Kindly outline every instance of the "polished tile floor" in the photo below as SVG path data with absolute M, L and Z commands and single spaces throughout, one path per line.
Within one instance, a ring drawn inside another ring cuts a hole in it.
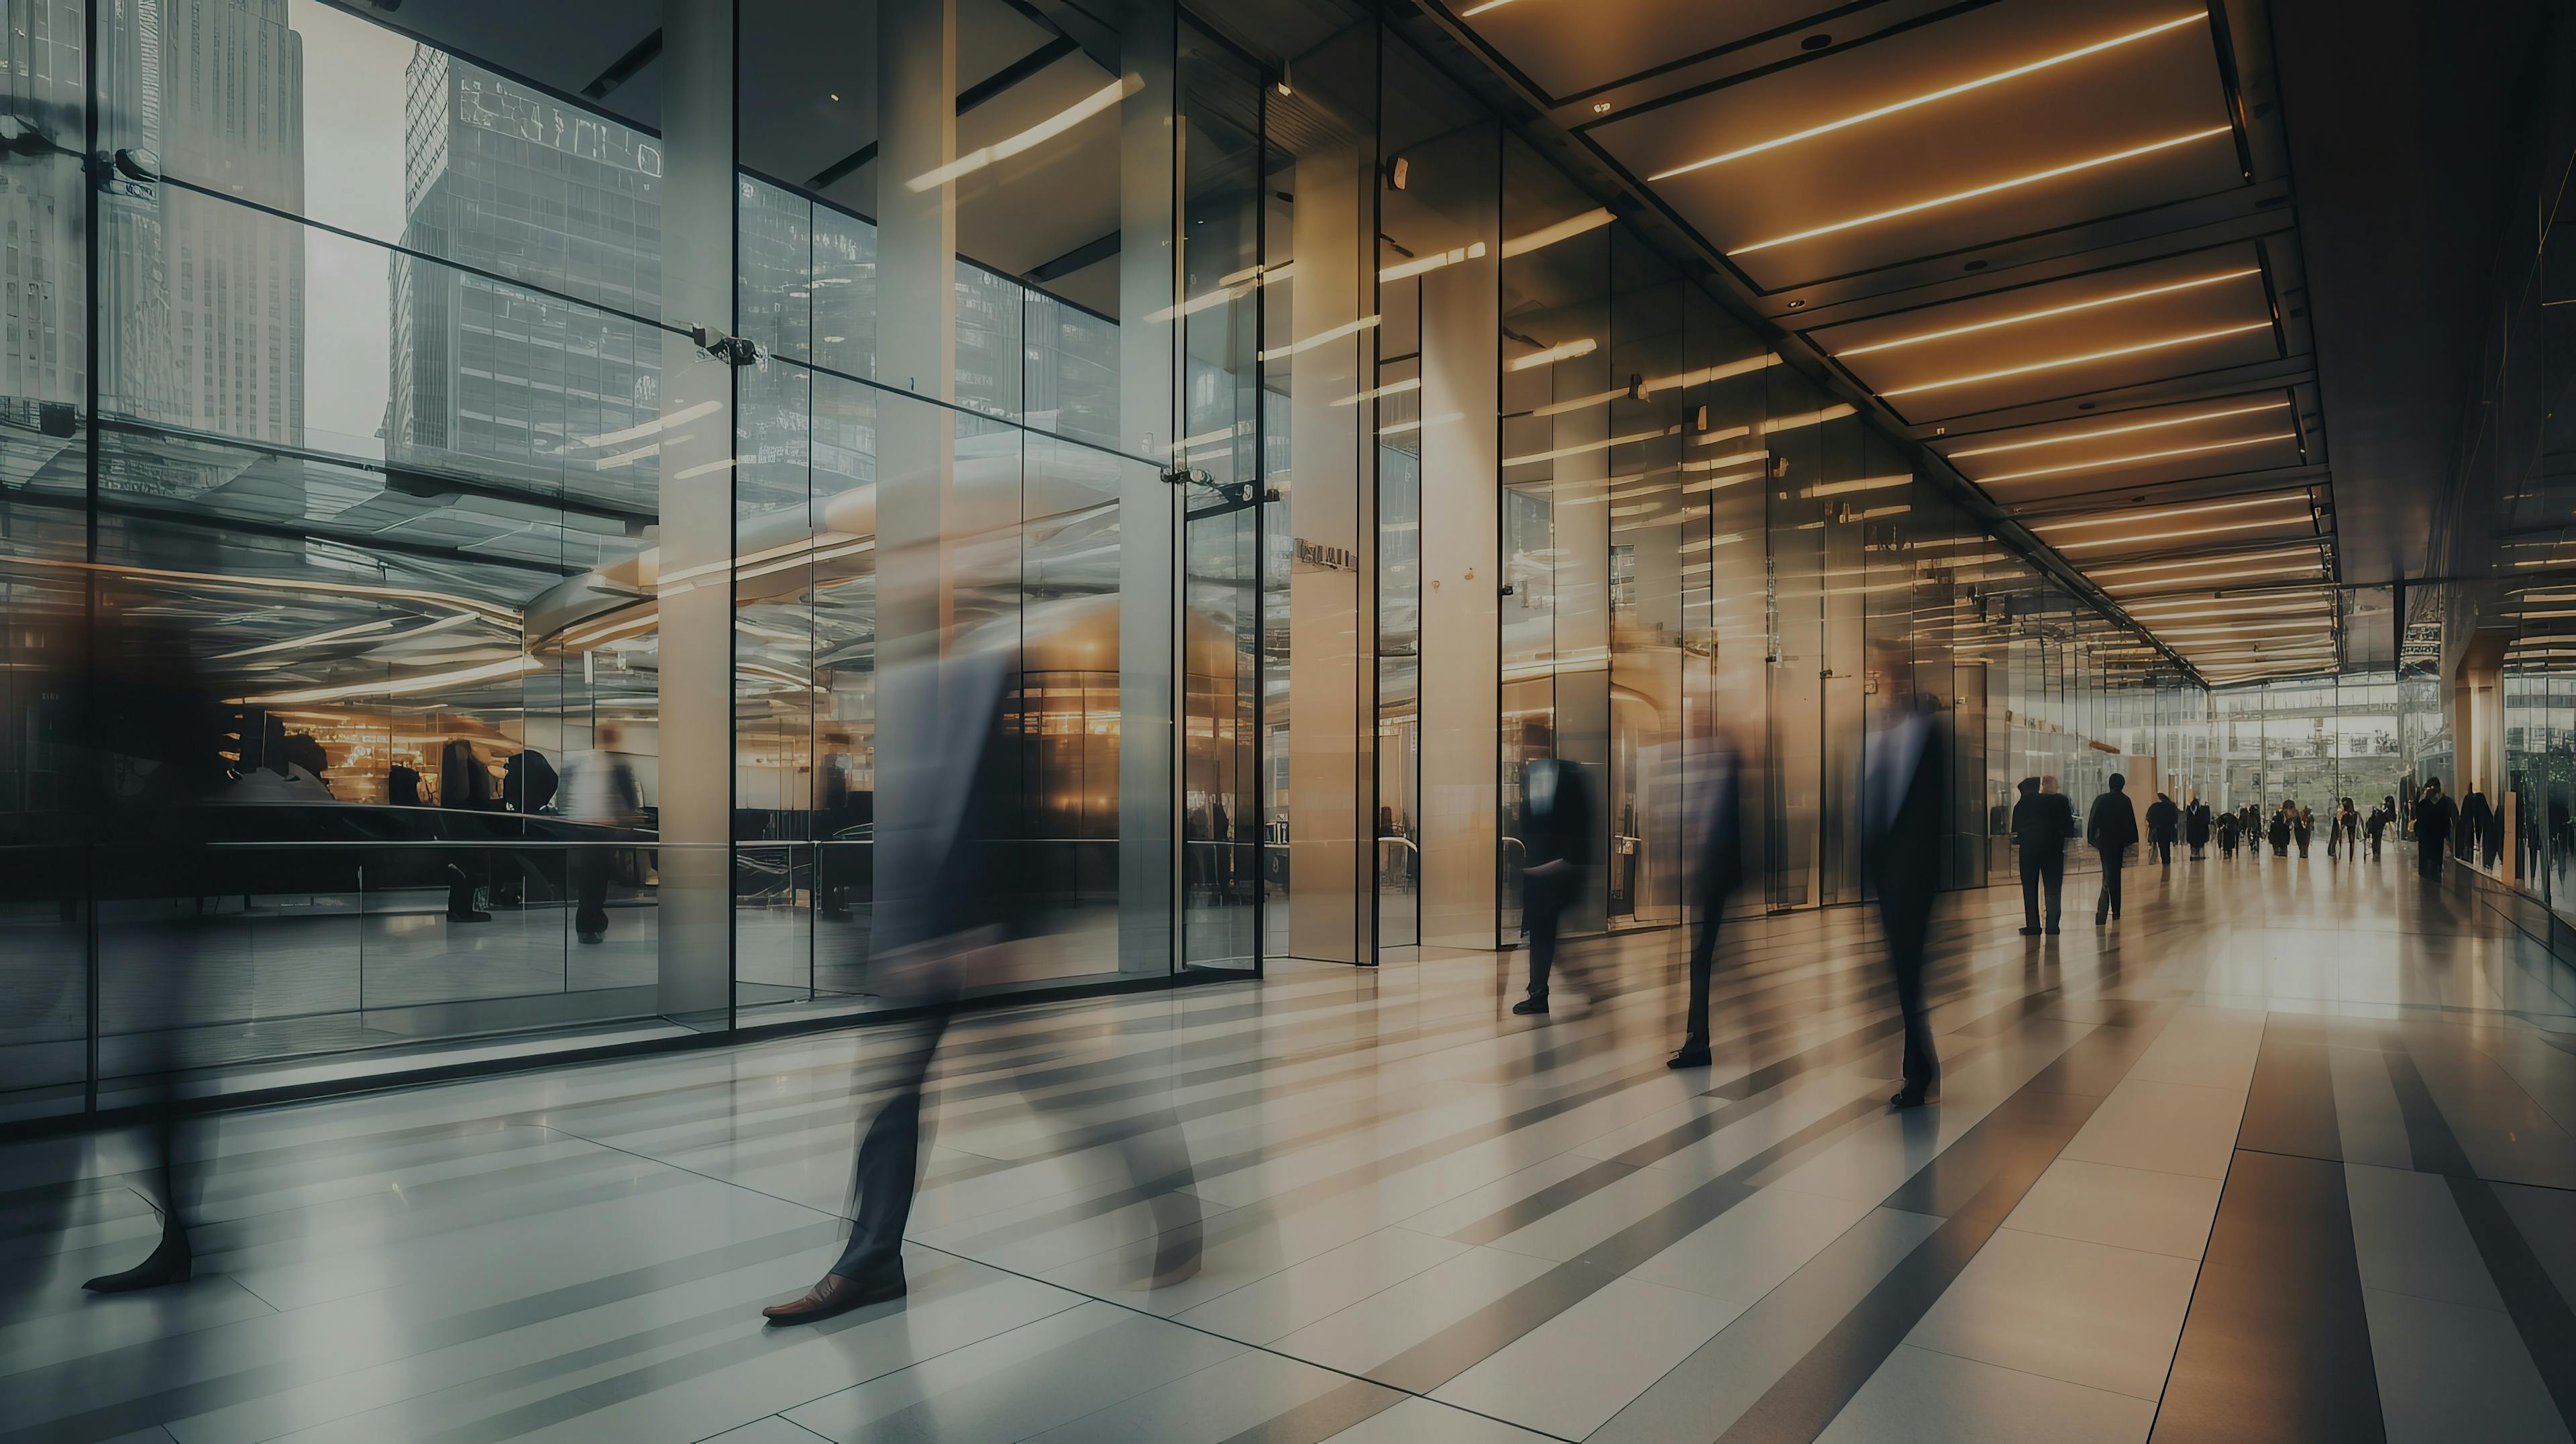
M 2082 880 L 2060 939 L 2017 937 L 2018 896 L 2000 888 L 1951 900 L 1933 981 L 1945 1081 L 1937 1107 L 1890 1114 L 1897 1023 L 1866 913 L 1838 909 L 1729 926 L 1712 1071 L 1670 1073 L 1679 941 L 1666 935 L 1598 946 L 1550 1020 L 1512 1018 L 1514 959 L 1462 954 L 1373 971 L 1280 964 L 1265 982 L 983 1013 L 950 1034 L 910 1258 L 911 1298 L 800 1330 L 763 1331 L 754 1309 L 802 1287 L 834 1256 L 855 1128 L 882 1082 L 888 1035 L 867 1030 L 229 1115 L 203 1131 L 198 1279 L 157 1295 L 88 1299 L 77 1281 L 136 1259 L 154 1234 L 125 1138 L 0 1151 L 0 1439 L 804 1441 L 987 1440 L 2567 1440 L 2576 1398 L 2576 980 L 2460 885 L 2427 889 L 2395 849 L 2381 862 L 2247 859 L 2134 870 L 2126 919 L 2097 932 Z M 1183 1120 L 1207 1223 L 1203 1269 L 1183 1284 L 1147 1287 L 1153 1218 L 1109 1146 L 1166 1107 Z

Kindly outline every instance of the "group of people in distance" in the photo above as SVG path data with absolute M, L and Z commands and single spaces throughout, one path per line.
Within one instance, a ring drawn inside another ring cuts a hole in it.
M 2097 927 L 2122 916 L 2122 875 L 2127 849 L 2143 839 L 2159 865 L 2170 866 L 2177 839 L 2188 844 L 2190 860 L 2201 860 L 2213 838 L 2222 859 L 2259 856 L 2259 843 L 2268 841 L 2275 857 L 2306 856 L 2318 821 L 2311 808 L 2289 799 L 2267 818 L 2255 804 L 2216 814 L 2195 792 L 2179 805 L 2161 791 L 2145 810 L 2143 831 L 2124 776 L 2113 773 L 2086 813 L 2081 837 L 2101 856 L 2101 888 L 2094 917 Z M 2052 774 L 2022 778 L 2010 817 L 2011 834 L 2017 849 L 2024 904 L 2023 936 L 2059 933 L 2065 846 L 2077 836 L 2075 810 Z M 2391 827 L 2418 842 L 2419 870 L 2436 878 L 2458 813 L 2435 779 L 2427 781 L 2407 808 L 2387 794 L 2364 816 L 2350 797 L 2341 798 L 2325 819 L 2328 858 L 2364 856 L 2378 858 Z

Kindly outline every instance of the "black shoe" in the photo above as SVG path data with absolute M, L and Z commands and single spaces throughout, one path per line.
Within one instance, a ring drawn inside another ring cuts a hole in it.
M 2097 911 L 2095 918 L 2095 924 L 2097 927 L 2105 925 L 2107 923 L 2109 915 L 2106 911 Z
M 1668 1068 L 1677 1069 L 1710 1067 L 1713 1061 L 1709 1048 L 1705 1042 L 1687 1042 L 1667 1063 Z
M 579 942 L 585 944 L 596 944 L 603 943 L 605 936 L 604 932 L 578 932 L 577 937 Z
M 1549 1008 L 1547 996 L 1543 993 L 1532 993 L 1514 1004 L 1510 1010 L 1512 1014 L 1523 1016 L 1548 1014 Z
M 1928 1090 L 1909 1085 L 1891 1097 L 1890 1104 L 1892 1108 L 1905 1109 L 1923 1106 L 1929 1099 Z
M 828 1273 L 804 1295 L 790 1302 L 766 1307 L 761 1311 L 771 1325 L 793 1325 L 823 1320 L 869 1305 L 903 1297 L 909 1292 L 899 1257 L 857 1278 Z
M 2038 927 L 2030 926 L 2024 926 L 2018 929 L 2018 934 L 2024 936 L 2038 935 L 2041 931 Z
M 161 1241 L 144 1262 L 128 1270 L 89 1279 L 82 1287 L 95 1293 L 119 1293 L 140 1291 L 189 1280 L 193 1272 L 193 1257 L 184 1229 L 166 1229 Z
M 2055 936 L 2059 935 L 2061 929 L 2056 925 L 2052 924 L 2044 929 L 2046 936 Z

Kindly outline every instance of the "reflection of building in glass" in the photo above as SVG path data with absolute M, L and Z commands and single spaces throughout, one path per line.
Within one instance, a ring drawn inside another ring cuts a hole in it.
M 434 50 L 421 48 L 406 71 L 405 247 L 633 315 L 656 318 L 660 309 L 660 149 L 652 136 L 570 107 Z M 397 253 L 393 260 L 388 457 L 427 463 L 444 456 L 527 464 L 552 473 L 565 440 L 606 435 L 656 415 L 659 338 L 644 327 L 444 265 Z M 643 464 L 632 475 L 639 482 L 655 474 Z
M 137 186 L 104 194 L 101 207 L 102 290 L 116 321 L 103 366 L 101 404 L 107 412 L 292 446 L 303 443 L 304 236 L 295 225 L 172 188 Z M 102 71 L 104 144 L 157 154 L 168 171 L 278 210 L 297 213 L 303 206 L 302 39 L 287 27 L 287 0 L 233 0 L 190 7 L 183 31 L 160 0 L 141 0 L 114 9 Z M 5 349 L 0 349 L 0 393 L 18 405 L 76 402 L 85 391 L 79 185 L 71 158 L 15 158 L 0 182 L 0 212 L 6 215 Z M 37 0 L 8 8 L 7 109 L 77 155 L 85 143 L 77 101 L 83 29 L 81 6 L 68 0 Z

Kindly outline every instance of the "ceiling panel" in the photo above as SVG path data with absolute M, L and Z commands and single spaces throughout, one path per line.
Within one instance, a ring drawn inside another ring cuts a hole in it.
M 1773 290 L 2066 226 L 2243 184 L 2243 171 L 2216 70 L 2205 10 L 2160 0 L 2005 0 L 1967 14 L 1604 121 L 1586 133 L 1661 196 L 1759 287 Z
M 1810 337 L 1908 422 L 1932 421 L 2279 358 L 2282 354 L 2259 256 L 2251 244 L 2098 272 L 1831 327 Z
M 1608 7 L 1557 0 L 1456 0 L 1452 9 L 1552 97 L 1566 97 L 1614 83 L 1681 58 L 1729 46 L 1787 27 L 1800 27 L 1818 11 L 1833 8 L 1819 0 L 1731 0 L 1720 5 L 1701 0 L 1628 0 Z
M 2148 492 L 2189 480 L 2301 466 L 2303 458 L 2293 396 L 2284 389 L 2113 412 L 2098 412 L 2068 421 L 1934 440 L 1931 448 L 2003 506 L 2024 506 L 2077 495 Z

